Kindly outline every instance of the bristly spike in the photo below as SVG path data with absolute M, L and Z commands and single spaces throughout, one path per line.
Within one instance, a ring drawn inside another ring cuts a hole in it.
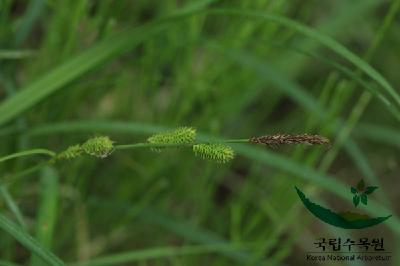
M 114 151 L 114 147 L 113 143 L 115 143 L 107 136 L 98 136 L 87 140 L 81 147 L 84 152 L 90 155 L 101 158 L 104 158 L 108 156 Z
M 193 151 L 195 155 L 207 160 L 214 161 L 220 163 L 226 163 L 230 161 L 234 158 L 235 155 L 233 150 L 230 146 L 223 144 L 195 144 L 197 145 L 193 145 Z
M 65 150 L 59 153 L 56 157 L 57 160 L 64 160 L 64 159 L 68 160 L 73 159 L 82 155 L 83 151 L 81 146 L 79 144 L 68 147 L 66 150 Z
M 259 137 L 255 137 L 250 139 L 250 143 L 260 144 L 264 144 L 270 147 L 278 147 L 281 145 L 292 144 L 296 144 L 319 145 L 326 145 L 330 148 L 330 143 L 329 139 L 319 135 L 300 134 L 300 135 L 277 134 L 273 135 L 267 135 Z
M 152 144 L 169 144 L 173 145 L 176 144 L 177 146 L 182 145 L 190 145 L 194 143 L 195 141 L 196 135 L 196 131 L 194 128 L 188 127 L 181 127 L 172 131 L 164 132 L 156 134 L 148 138 L 147 141 Z M 161 148 L 151 148 L 155 151 L 161 151 Z

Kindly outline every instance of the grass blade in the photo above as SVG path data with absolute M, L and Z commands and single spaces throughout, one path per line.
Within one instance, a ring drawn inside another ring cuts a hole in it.
M 154 248 L 142 250 L 138 250 L 97 258 L 86 262 L 72 263 L 67 265 L 74 266 L 95 266 L 116 265 L 120 265 L 125 264 L 130 262 L 139 261 L 169 257 L 181 256 L 188 255 L 197 255 L 209 253 L 226 252 L 231 252 L 242 248 L 246 244 L 236 245 L 229 243 L 223 243 L 221 244 L 205 245 L 174 247 L 166 247 Z
M 31 31 L 32 27 L 33 27 L 35 22 L 40 16 L 43 11 L 45 7 L 45 1 L 43 0 L 32 0 L 34 1 L 30 1 L 28 6 L 15 35 L 15 42 L 17 46 L 21 45 L 26 39 Z
M 20 210 L 15 202 L 13 198 L 10 194 L 6 186 L 4 185 L 0 185 L 0 193 L 3 197 L 8 207 L 15 217 L 22 228 L 24 230 L 26 230 L 27 227 L 22 214 Z
M 211 9 L 206 12 L 213 14 L 241 16 L 275 22 L 276 23 L 281 24 L 302 34 L 320 43 L 350 62 L 365 73 L 379 84 L 394 100 L 399 107 L 400 105 L 400 96 L 384 77 L 366 62 L 358 56 L 332 38 L 321 33 L 311 28 L 300 23 L 282 16 L 273 15 L 255 11 L 248 11 L 229 9 Z
M 49 150 L 43 149 L 32 149 L 34 150 L 30 150 L 19 152 L 1 157 L 0 158 L 0 162 L 3 162 L 8 160 L 13 159 L 20 157 L 34 155 L 38 154 L 47 155 L 51 157 L 55 157 L 55 153 Z
M 35 56 L 35 51 L 29 50 L 0 50 L 0 60 L 9 59 L 21 59 L 28 58 L 34 56 Z
M 58 257 L 43 247 L 39 242 L 29 235 L 22 229 L 2 214 L 0 214 L 0 228 L 5 231 L 12 236 L 24 246 L 32 252 L 36 254 L 46 262 L 50 265 L 59 266 L 65 265 Z
M 235 49 L 230 49 L 226 47 L 223 47 L 213 43 L 207 43 L 207 47 L 218 51 L 221 53 L 227 58 L 241 65 L 249 68 L 259 74 L 260 78 L 270 82 L 274 85 L 279 88 L 283 91 L 291 98 L 301 106 L 306 109 L 316 114 L 321 120 L 326 118 L 327 115 L 325 110 L 321 107 L 318 101 L 303 88 L 293 82 L 289 80 L 282 74 L 278 72 L 275 68 L 270 66 L 266 63 L 247 53 L 243 51 Z
M 358 137 L 365 138 L 370 140 L 375 141 L 389 145 L 391 147 L 396 146 L 394 147 L 400 148 L 400 131 L 396 130 L 393 128 L 384 127 L 376 125 L 370 124 L 366 124 L 360 123 L 355 129 L 354 134 Z
M 2 102 L 0 106 L 0 125 L 2 125 L 18 116 L 21 113 L 26 110 L 75 79 L 114 56 L 119 55 L 139 42 L 155 31 L 144 31 L 139 29 L 124 31 L 115 36 L 96 45 L 80 55 L 75 57 L 58 67 L 41 78 L 23 88 L 18 93 Z
M 22 265 L 18 264 L 12 262 L 4 261 L 0 260 L 0 266 L 20 266 Z
M 36 237 L 39 242 L 45 247 L 50 249 L 57 215 L 58 189 L 58 175 L 55 169 L 51 167 L 46 167 L 42 169 L 41 186 L 41 201 L 38 214 L 36 228 Z M 43 261 L 36 255 L 31 257 L 31 265 L 42 265 Z
M 335 40 L 318 32 L 313 29 L 295 21 L 285 17 L 253 11 L 247 11 L 231 9 L 220 9 L 198 10 L 192 11 L 189 8 L 190 12 L 178 12 L 177 14 L 136 29 L 128 29 L 107 39 L 49 72 L 48 74 L 27 86 L 14 96 L 4 101 L 0 106 L 0 126 L 13 119 L 45 98 L 78 77 L 106 61 L 127 51 L 148 37 L 160 31 L 168 23 L 179 21 L 196 14 L 227 15 L 245 17 L 278 23 L 283 25 L 319 42 L 338 54 L 356 66 L 383 87 L 393 98 L 399 107 L 400 105 L 400 97 L 394 89 L 385 78 L 367 63 Z
M 226 246 L 230 243 L 222 237 L 208 230 L 196 226 L 186 221 L 180 221 L 161 213 L 157 210 L 149 207 L 143 208 L 141 206 L 138 217 L 146 223 L 148 223 L 159 226 L 191 242 L 214 246 Z M 251 261 L 251 254 L 243 250 L 244 249 L 239 247 L 235 249 L 227 249 L 219 250 L 220 253 L 227 257 L 239 262 L 244 263 Z M 105 207 L 114 209 L 114 211 L 119 209 L 124 211 L 124 213 L 132 209 L 132 205 L 121 202 L 110 200 L 106 200 L 103 198 L 92 198 L 95 199 L 96 205 L 104 209 Z

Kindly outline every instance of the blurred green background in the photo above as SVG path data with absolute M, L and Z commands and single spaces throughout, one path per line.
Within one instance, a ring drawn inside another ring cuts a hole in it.
M 270 149 L 248 145 L 234 145 L 237 156 L 233 162 L 221 165 L 196 158 L 187 150 L 173 150 L 157 153 L 144 149 L 120 151 L 105 159 L 85 158 L 48 165 L 43 156 L 23 157 L 1 163 L 0 209 L 2 216 L 23 228 L 16 233 L 3 224 L 0 234 L 0 265 L 47 265 L 35 253 L 34 247 L 26 248 L 14 235 L 30 235 L 68 264 L 87 265 L 312 265 L 305 258 L 306 252 L 314 250 L 316 238 L 384 238 L 386 251 L 393 251 L 391 261 L 378 265 L 400 265 L 400 223 L 398 219 L 400 156 L 399 100 L 400 38 L 400 1 L 360 0 L 301 1 L 265 0 L 187 0 L 137 1 L 43 0 L 0 0 L 0 151 L 2 156 L 24 150 L 42 148 L 59 151 L 97 134 L 107 134 L 119 144 L 142 142 L 152 133 L 181 126 L 193 126 L 204 136 L 215 138 L 244 138 L 277 133 L 299 134 L 306 133 L 324 135 L 332 140 L 332 148 L 293 146 Z M 382 225 L 362 230 L 343 230 L 325 224 L 311 216 L 298 199 L 294 186 L 299 186 L 312 198 L 335 210 L 353 209 L 349 185 L 355 185 L 360 179 L 379 188 L 363 211 L 373 216 L 394 215 Z M 377 265 L 377 262 L 324 262 L 319 265 Z

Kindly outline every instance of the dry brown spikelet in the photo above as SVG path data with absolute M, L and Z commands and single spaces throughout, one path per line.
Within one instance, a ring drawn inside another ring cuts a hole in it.
M 281 145 L 292 144 L 296 144 L 319 145 L 326 145 L 330 148 L 330 143 L 329 139 L 319 135 L 299 134 L 301 135 L 278 134 L 273 135 L 267 135 L 259 137 L 255 137 L 250 139 L 251 143 L 259 144 L 263 144 L 267 145 L 272 148 L 276 148 Z

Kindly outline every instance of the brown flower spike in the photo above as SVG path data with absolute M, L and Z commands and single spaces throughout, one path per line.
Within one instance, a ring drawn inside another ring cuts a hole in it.
M 250 143 L 260 144 L 264 144 L 272 148 L 276 148 L 281 145 L 288 144 L 296 144 L 319 145 L 326 145 L 330 148 L 330 142 L 327 138 L 317 135 L 302 134 L 300 135 L 277 134 L 276 134 L 274 135 L 267 135 L 259 137 L 255 137 L 250 139 Z

